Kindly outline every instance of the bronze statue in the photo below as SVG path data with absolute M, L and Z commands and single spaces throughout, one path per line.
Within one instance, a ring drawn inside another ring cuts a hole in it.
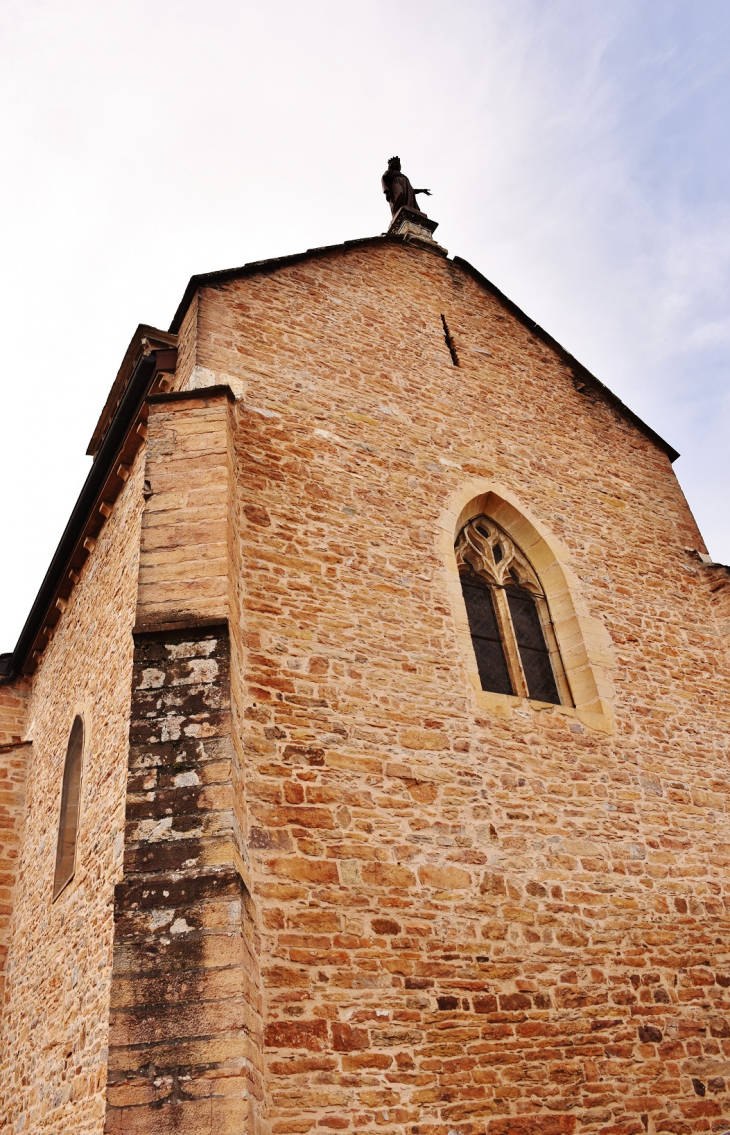
M 432 195 L 429 189 L 414 189 L 409 180 L 401 171 L 401 164 L 398 156 L 394 156 L 388 160 L 388 168 L 382 178 L 383 191 L 390 206 L 393 217 L 403 207 L 422 213 L 416 201 L 416 194 Z

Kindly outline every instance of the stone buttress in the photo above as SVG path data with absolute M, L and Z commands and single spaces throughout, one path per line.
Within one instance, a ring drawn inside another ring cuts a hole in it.
M 236 789 L 238 762 L 232 738 L 228 613 L 229 511 L 231 471 L 227 392 L 223 389 L 153 398 L 148 421 L 148 445 L 132 695 L 123 880 L 115 888 L 115 926 L 105 1132 L 189 1131 L 199 1133 L 256 1131 L 262 1094 L 261 1023 L 256 917 L 246 885 L 240 796 Z

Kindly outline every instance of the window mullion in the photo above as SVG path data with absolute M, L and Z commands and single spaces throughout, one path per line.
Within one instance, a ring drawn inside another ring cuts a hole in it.
M 543 596 L 537 596 L 536 605 L 553 671 L 559 695 L 563 705 L 574 705 L 572 695 L 563 666 L 559 648 L 547 602 Z
M 503 644 L 507 665 L 515 694 L 520 697 L 527 698 L 529 693 L 510 613 L 506 592 L 502 587 L 492 587 L 496 617 Z

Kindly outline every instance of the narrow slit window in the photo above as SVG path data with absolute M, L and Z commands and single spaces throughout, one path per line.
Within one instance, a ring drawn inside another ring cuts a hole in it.
M 53 892 L 54 899 L 59 895 L 74 875 L 80 804 L 80 795 L 83 749 L 84 745 L 84 725 L 81 717 L 77 715 L 74 720 L 68 743 L 64 767 Z
M 553 704 L 571 704 L 571 698 L 550 618 L 547 602 L 534 569 L 519 548 L 495 522 L 484 516 L 478 516 L 463 526 L 456 540 L 455 549 L 468 621 L 481 687 L 490 692 L 511 694 Z
M 451 357 L 452 363 L 456 367 L 460 366 L 459 360 L 454 341 L 449 329 L 445 316 L 442 314 L 441 316 L 444 334 L 444 338 Z

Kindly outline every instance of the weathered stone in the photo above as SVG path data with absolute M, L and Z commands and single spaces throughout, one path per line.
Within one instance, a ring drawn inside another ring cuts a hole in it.
M 478 1135 L 697 1135 L 726 1126 L 729 1043 L 727 681 L 730 588 L 727 572 L 696 557 L 702 541 L 661 446 L 536 328 L 470 269 L 429 248 L 386 238 L 202 283 L 179 328 L 174 394 L 151 403 L 147 446 L 139 454 L 34 674 L 0 690 L 0 891 L 0 931 L 8 941 L 2 1071 L 3 1119 L 9 1130 L 50 1133 L 271 1132 L 335 1131 Z M 452 545 L 475 508 L 509 528 L 544 588 L 575 705 L 551 706 L 478 689 Z M 89 721 L 76 878 L 55 903 L 50 902 L 63 756 L 75 708 Z M 204 391 L 205 382 L 227 382 L 246 398 Z
M 426 865 L 419 868 L 418 875 L 422 885 L 442 890 L 461 889 L 471 886 L 471 877 L 468 872 L 460 868 L 452 867 L 437 867 Z
M 280 1021 L 270 1023 L 265 1030 L 265 1042 L 268 1047 L 276 1048 L 307 1049 L 317 1051 L 325 1050 L 327 1038 L 327 1026 L 325 1021 L 300 1021 L 292 1022 Z

